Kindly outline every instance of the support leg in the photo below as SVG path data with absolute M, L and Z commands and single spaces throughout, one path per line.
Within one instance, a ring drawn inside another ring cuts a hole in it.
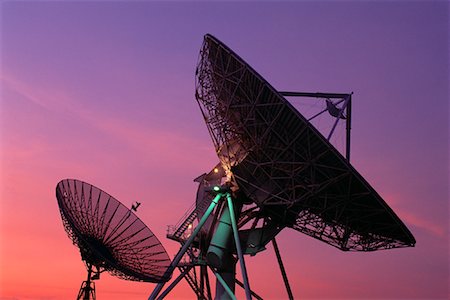
M 166 290 L 163 291 L 158 298 L 159 299 L 163 299 L 184 277 L 190 270 L 193 267 L 188 267 L 181 273 L 179 275 L 166 289 Z
M 231 223 L 233 231 L 234 240 L 235 240 L 236 249 L 240 265 L 243 279 L 244 286 L 246 297 L 247 300 L 251 300 L 252 298 L 251 292 L 249 284 L 247 272 L 243 255 L 239 238 L 237 224 L 236 222 L 232 199 L 229 193 L 226 194 L 227 199 L 228 207 L 230 211 Z
M 273 246 L 275 251 L 278 263 L 279 264 L 283 279 L 283 280 L 285 284 L 289 299 L 292 300 L 294 299 L 288 280 L 285 270 L 277 244 L 275 238 L 273 238 L 272 241 Z
M 174 270 L 185 253 L 204 224 L 222 196 L 221 194 L 218 194 L 212 201 L 210 205 L 192 234 L 179 251 L 166 271 L 163 277 L 169 278 L 172 274 Z M 150 300 L 154 300 L 160 292 L 166 282 L 162 282 L 157 285 L 151 294 L 148 299 Z
M 96 299 L 95 290 L 95 283 L 91 281 L 92 269 L 92 265 L 87 263 L 86 264 L 88 272 L 87 280 L 83 282 L 80 288 L 77 298 L 77 300 L 94 300 Z
M 236 298 L 233 292 L 222 277 L 219 273 L 213 270 L 214 275 L 216 276 L 217 280 L 222 286 L 228 295 L 232 300 L 236 300 Z
M 204 273 L 206 285 L 207 292 L 208 298 L 208 300 L 212 300 L 212 296 L 210 284 L 208 272 L 207 266 L 206 265 L 201 267 L 204 268 Z
M 253 291 L 251 291 L 252 296 L 256 298 L 258 300 L 262 300 L 264 299 Z M 244 286 L 242 282 L 240 282 L 237 278 L 235 281 L 237 285 L 238 285 L 242 288 L 244 288 Z

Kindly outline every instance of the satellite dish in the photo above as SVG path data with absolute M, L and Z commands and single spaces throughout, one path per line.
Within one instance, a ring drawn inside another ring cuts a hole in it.
M 79 180 L 71 179 L 64 179 L 56 185 L 56 195 L 64 227 L 68 235 L 80 250 L 82 259 L 86 265 L 88 273 L 87 280 L 83 282 L 77 299 L 95 299 L 95 284 L 91 281 L 99 278 L 101 272 L 107 271 L 113 275 L 126 280 L 139 281 L 157 283 L 166 281 L 170 279 L 164 275 L 170 261 L 167 253 L 157 238 L 145 224 L 131 211 L 110 195 L 95 186 Z
M 228 47 L 211 35 L 206 35 L 202 51 L 197 78 L 197 98 L 217 152 L 222 162 L 230 172 L 229 176 L 240 189 L 269 215 L 280 223 L 319 239 L 343 250 L 369 251 L 390 248 L 414 246 L 415 239 L 407 228 L 370 185 L 326 139 L 276 90 Z M 224 154 L 223 149 L 229 149 Z
M 175 232 L 183 232 L 193 220 L 198 220 L 197 226 L 181 243 L 182 247 L 167 270 L 166 278 L 178 267 L 181 273 L 164 292 L 160 293 L 165 283 L 158 283 L 149 299 L 163 299 L 184 276 L 199 299 L 212 299 L 206 269 L 210 269 L 217 279 L 216 290 L 216 299 L 235 299 L 234 291 L 236 283 L 245 289 L 246 299 L 261 298 L 251 290 L 245 265 L 244 254 L 254 255 L 263 250 L 268 242 L 272 240 L 289 299 L 293 298 L 275 238 L 276 234 L 286 227 L 292 228 L 344 251 L 371 251 L 415 246 L 415 239 L 408 229 L 370 185 L 349 163 L 349 147 L 345 159 L 318 130 L 282 96 L 299 96 L 341 99 L 344 104 L 340 107 L 328 105 L 330 115 L 346 121 L 349 135 L 351 94 L 278 92 L 234 52 L 212 35 L 206 34 L 196 72 L 196 97 L 213 142 L 224 173 L 221 177 L 221 184 L 207 189 L 211 182 L 216 182 L 208 173 L 197 178 L 199 189 L 196 206 L 185 214 L 185 221 L 180 223 Z M 236 261 L 240 262 L 243 284 L 235 278 Z M 207 238 L 199 243 L 199 234 L 206 226 Z M 197 207 L 206 199 L 210 202 L 206 209 Z M 191 270 L 200 267 L 200 279 Z M 187 254 L 189 260 L 188 264 L 179 262 Z

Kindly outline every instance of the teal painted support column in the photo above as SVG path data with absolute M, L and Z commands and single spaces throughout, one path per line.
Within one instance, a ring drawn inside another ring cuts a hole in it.
M 236 300 L 236 298 L 233 292 L 222 277 L 219 273 L 213 270 L 213 272 L 216 277 L 218 281 L 222 286 L 227 293 L 229 297 L 233 300 Z
M 229 193 L 226 194 L 228 206 L 230 212 L 231 222 L 237 253 L 241 269 L 246 297 L 247 300 L 251 300 L 252 299 L 251 292 L 249 284 L 247 272 L 243 255 L 239 238 L 237 225 L 234 212 L 233 202 L 231 197 Z
M 218 222 L 214 233 L 207 251 L 206 259 L 209 265 L 217 270 L 225 269 L 229 269 L 229 265 L 234 263 L 228 258 L 231 256 L 230 252 L 232 252 L 230 249 L 232 245 L 232 236 L 233 234 L 230 216 L 230 211 L 224 207 L 224 208 Z
M 212 212 L 222 196 L 222 194 L 217 194 L 215 198 L 212 201 L 210 205 L 192 234 L 179 251 L 164 274 L 164 276 L 170 277 L 181 259 L 197 235 Z M 153 300 L 157 297 L 160 292 L 165 284 L 164 282 L 156 284 L 157 285 L 151 294 L 148 299 Z

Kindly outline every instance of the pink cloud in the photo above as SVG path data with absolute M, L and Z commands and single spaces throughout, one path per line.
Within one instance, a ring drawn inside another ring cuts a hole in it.
M 30 101 L 50 111 L 60 111 L 64 108 L 69 109 L 71 103 L 68 99 L 67 95 L 64 94 L 59 91 L 53 89 L 50 95 L 49 91 L 39 87 L 33 86 L 7 75 L 2 75 L 0 78 L 2 85 L 4 85 L 10 89 L 21 95 Z
M 397 210 L 398 214 L 401 218 L 403 220 L 407 223 L 427 231 L 435 236 L 442 238 L 445 238 L 446 229 L 444 227 L 437 224 L 433 222 L 423 218 L 420 216 L 410 212 L 407 212 L 403 210 Z
M 66 114 L 77 117 L 80 122 L 93 128 L 98 131 L 100 135 L 106 135 L 117 140 L 120 144 L 132 148 L 138 156 L 144 163 L 148 163 L 158 167 L 171 168 L 195 169 L 202 165 L 208 168 L 215 163 L 216 159 L 212 145 L 209 140 L 198 140 L 193 136 L 186 136 L 178 132 L 155 128 L 135 123 L 129 119 L 121 119 L 117 117 L 113 117 L 98 111 L 94 112 L 85 108 L 78 102 L 62 90 L 53 89 L 47 89 L 23 82 L 8 76 L 4 76 L 0 79 L 8 87 L 24 97 L 33 103 L 51 112 L 61 114 Z

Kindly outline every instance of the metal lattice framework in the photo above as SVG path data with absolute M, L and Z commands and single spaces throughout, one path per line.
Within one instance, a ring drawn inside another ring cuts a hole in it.
M 87 183 L 73 179 L 65 179 L 58 183 L 56 189 L 56 195 L 65 230 L 74 243 L 79 247 L 82 258 L 88 266 L 94 266 L 100 271 L 106 271 L 123 279 L 129 280 L 151 282 L 160 282 L 169 280 L 163 275 L 170 264 L 170 260 L 165 250 L 157 238 L 151 231 L 136 215 L 114 198 L 105 192 Z
M 204 40 L 196 73 L 196 96 L 218 155 L 230 178 L 246 196 L 252 199 L 261 209 L 262 213 L 278 223 L 292 228 L 343 250 L 365 251 L 414 246 L 415 240 L 411 233 L 392 210 L 368 183 L 330 143 L 276 90 L 244 61 L 224 44 L 211 35 L 206 35 Z

